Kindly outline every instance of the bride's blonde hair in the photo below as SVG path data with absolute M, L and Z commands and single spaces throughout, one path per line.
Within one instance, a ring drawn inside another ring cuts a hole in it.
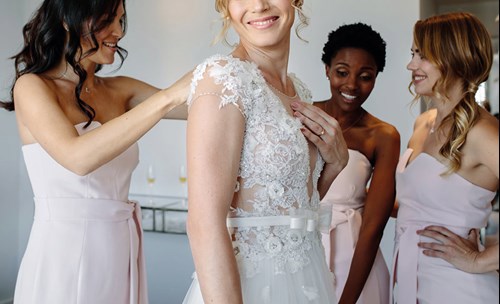
M 230 0 L 215 0 L 215 8 L 217 12 L 219 12 L 221 18 L 220 19 L 222 23 L 222 29 L 214 40 L 213 42 L 214 44 L 220 41 L 224 41 L 227 45 L 231 45 L 227 40 L 227 33 L 231 25 L 230 20 L 228 5 Z M 300 35 L 300 30 L 308 25 L 309 25 L 309 18 L 305 14 L 302 9 L 303 3 L 304 5 L 304 0 L 291 0 L 291 4 L 297 11 L 300 22 L 297 26 L 295 31 L 297 36 L 301 39 L 305 41 Z

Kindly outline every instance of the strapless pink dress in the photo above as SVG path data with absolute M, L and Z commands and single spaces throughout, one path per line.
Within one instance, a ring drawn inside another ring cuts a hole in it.
M 366 195 L 366 188 L 372 174 L 372 167 L 368 159 L 360 152 L 353 150 L 349 150 L 349 160 L 347 165 L 332 184 L 321 203 L 332 205 L 332 223 L 330 233 L 321 235 L 326 254 L 328 264 L 335 277 L 335 292 L 339 300 L 344 288 L 349 272 L 362 221 L 363 211 Z M 370 274 L 357 303 L 361 304 L 387 304 L 389 297 L 389 275 L 388 268 L 379 249 Z
M 34 193 L 35 209 L 34 220 L 26 251 L 22 260 L 17 280 L 14 300 L 15 304 L 142 304 L 148 303 L 145 267 L 142 250 L 142 232 L 140 224 L 140 208 L 137 204 L 128 202 L 128 197 L 131 175 L 138 163 L 138 147 L 136 143 L 117 157 L 86 176 L 78 176 L 60 165 L 38 144 L 29 144 L 22 148 L 27 169 Z M 83 124 L 75 125 L 76 130 L 81 134 L 100 126 L 99 122 L 92 122 L 88 129 L 83 129 Z
M 416 245 L 421 241 L 428 242 L 433 240 L 417 235 L 416 231 L 430 225 L 440 225 L 446 227 L 455 233 L 464 237 L 468 235 L 470 229 L 478 229 L 486 226 L 492 207 L 490 203 L 496 193 L 475 185 L 458 175 L 440 176 L 446 170 L 445 166 L 429 154 L 423 153 L 419 154 L 411 163 L 406 165 L 413 151 L 409 148 L 401 158 L 396 174 L 397 180 L 397 197 L 399 204 L 399 211 L 397 217 L 394 256 L 391 281 L 393 295 L 391 303 L 406 304 L 446 304 L 499 303 L 499 277 L 497 271 L 483 274 L 472 274 L 459 270 L 444 260 L 423 255 L 422 250 Z

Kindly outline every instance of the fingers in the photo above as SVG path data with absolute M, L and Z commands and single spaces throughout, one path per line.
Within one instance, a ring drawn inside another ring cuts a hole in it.
M 478 235 L 478 230 L 476 229 L 471 229 L 467 238 L 470 242 L 476 242 L 478 238 L 479 234 Z
M 317 107 L 313 105 L 301 102 L 295 102 L 291 104 L 291 107 L 294 112 L 294 116 L 298 118 L 303 124 L 317 136 L 320 137 L 324 135 L 333 135 L 335 132 L 340 130 L 340 128 L 337 121 L 323 111 Z
M 343 136 L 339 125 L 337 121 L 322 110 L 313 105 L 302 102 L 295 102 L 290 105 L 294 112 L 294 116 L 298 118 L 304 126 L 301 130 L 305 137 L 317 147 L 325 163 L 337 165 L 342 168 L 347 164 L 348 156 L 347 145 Z
M 417 244 L 420 248 L 424 249 L 422 252 L 424 255 L 432 257 L 446 258 L 447 257 L 446 252 L 446 247 L 443 245 L 436 243 L 421 242 Z
M 444 244 L 449 242 L 449 240 L 447 236 L 441 232 L 426 228 L 426 229 L 421 230 L 417 231 L 417 235 L 418 234 L 421 236 L 423 236 L 431 238 Z
M 443 243 L 458 243 L 463 241 L 464 239 L 458 235 L 454 233 L 445 227 L 432 225 L 433 226 L 429 226 L 422 230 L 417 231 L 418 234 L 429 237 L 433 238 Z

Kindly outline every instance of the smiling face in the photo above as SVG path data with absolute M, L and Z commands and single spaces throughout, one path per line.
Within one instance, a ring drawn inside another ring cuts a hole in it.
M 85 59 L 91 61 L 96 64 L 113 64 L 119 40 L 123 37 L 124 33 L 123 28 L 123 22 L 125 15 L 125 10 L 122 2 L 118 7 L 115 16 L 104 16 L 103 19 L 109 19 L 109 24 L 101 30 L 95 33 L 95 37 L 97 41 L 97 51 Z M 81 40 L 82 49 L 84 54 L 96 46 L 89 35 L 85 35 Z
M 326 74 L 330 81 L 330 88 L 333 100 L 339 107 L 345 111 L 349 111 L 360 107 L 366 101 L 373 89 L 375 84 L 377 73 L 377 67 L 373 56 L 365 50 L 357 48 L 343 48 L 338 51 L 336 55 L 332 59 L 330 65 L 326 67 Z
M 412 58 L 406 68 L 412 72 L 412 82 L 414 89 L 415 93 L 420 95 L 429 97 L 434 96 L 433 87 L 441 77 L 441 73 L 437 67 L 423 56 L 418 48 L 414 44 L 412 47 Z
M 412 72 L 412 83 L 416 94 L 429 97 L 434 95 L 433 88 L 436 83 L 441 76 L 441 73 L 437 67 L 423 56 L 420 52 L 420 50 L 416 48 L 414 43 L 412 47 L 412 59 L 408 64 L 406 68 Z
M 295 16 L 295 10 L 292 6 L 290 0 L 229 0 L 228 5 L 229 16 L 233 27 L 240 37 L 240 43 L 261 48 L 273 46 L 283 42 L 289 42 L 290 38 L 290 30 L 293 25 Z

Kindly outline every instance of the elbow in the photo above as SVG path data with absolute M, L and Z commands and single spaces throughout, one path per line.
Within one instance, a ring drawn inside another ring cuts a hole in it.
M 75 174 L 82 177 L 88 175 L 97 169 L 100 166 L 93 166 L 84 161 L 80 159 L 73 158 L 61 164 L 63 167 Z
M 85 168 L 76 167 L 72 169 L 68 169 L 71 171 L 75 174 L 82 177 L 88 175 L 94 171 L 92 168 L 92 170 Z

